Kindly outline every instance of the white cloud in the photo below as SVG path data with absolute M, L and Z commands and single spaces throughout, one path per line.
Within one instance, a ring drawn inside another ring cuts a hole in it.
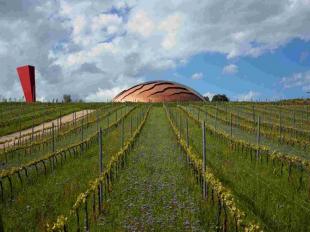
M 211 92 L 207 92 L 203 94 L 203 96 L 207 96 L 209 99 L 211 101 L 213 97 L 213 96 L 216 94 Z
M 199 80 L 203 79 L 203 75 L 200 71 L 199 73 L 194 73 L 191 77 L 191 79 L 195 80 Z
M 51 0 L 34 0 L 22 5 L 21 0 L 10 0 L 0 7 L 0 94 L 7 98 L 21 97 L 21 90 L 15 68 L 20 65 L 27 64 L 35 65 L 38 74 L 37 85 L 38 98 L 50 99 L 60 97 L 64 94 L 71 94 L 83 99 L 97 93 L 99 87 L 103 91 L 121 86 L 125 83 L 129 86 L 142 80 L 150 73 L 172 68 L 183 64 L 196 54 L 207 52 L 215 52 L 223 54 L 229 59 L 240 56 L 250 56 L 255 57 L 284 45 L 294 38 L 305 40 L 310 40 L 310 35 L 307 22 L 310 22 L 310 6 L 308 0 L 282 1 L 276 0 L 262 1 L 250 0 L 246 1 L 238 0 L 229 3 L 225 0 L 199 1 L 194 4 L 191 0 L 166 1 L 156 0 L 140 1 L 130 0 L 126 1 L 108 0 L 99 1 L 83 0 L 76 1 L 70 0 L 57 1 Z M 89 72 L 96 69 L 89 67 L 96 67 L 97 72 Z
M 303 91 L 310 91 L 310 71 L 306 71 L 308 72 L 298 73 L 296 73 L 291 76 L 287 77 L 283 77 L 280 82 L 285 89 L 296 87 L 301 87 Z
M 238 71 L 238 66 L 237 66 L 233 64 L 228 64 L 230 65 L 225 66 L 222 71 L 223 75 L 224 74 L 232 75 L 237 73 Z
M 122 88 L 118 87 L 115 87 L 111 89 L 104 89 L 98 88 L 98 89 L 95 93 L 88 95 L 85 99 L 86 101 L 93 102 L 111 101 L 118 93 L 127 88 L 129 87 L 127 86 Z
M 138 33 L 139 34 L 145 37 L 146 37 L 150 36 L 153 31 L 155 26 L 153 21 L 152 20 L 147 14 L 145 11 L 141 10 L 139 11 L 137 11 L 130 19 L 128 23 L 128 27 L 129 31 Z
M 176 13 L 176 14 L 168 16 L 167 18 L 160 22 L 159 27 L 159 29 L 164 31 L 167 33 L 166 34 L 163 39 L 161 44 L 163 48 L 167 49 L 171 49 L 175 47 L 177 43 L 177 33 L 180 27 L 182 20 L 180 15 Z
M 238 95 L 237 98 L 238 101 L 253 101 L 257 99 L 258 96 L 259 98 L 260 94 L 261 93 L 251 90 L 249 92 L 242 94 Z
M 117 30 L 117 28 L 111 29 L 114 25 L 116 27 L 121 25 L 122 23 L 122 18 L 121 18 L 115 14 L 101 14 L 91 19 L 92 23 L 91 22 L 92 31 L 96 31 L 101 29 L 107 27 L 108 30 L 111 30 L 110 33 L 116 32 Z
M 86 21 L 84 16 L 80 15 L 76 17 L 73 21 L 73 33 L 74 35 L 78 35 L 83 32 L 83 31 L 86 26 Z

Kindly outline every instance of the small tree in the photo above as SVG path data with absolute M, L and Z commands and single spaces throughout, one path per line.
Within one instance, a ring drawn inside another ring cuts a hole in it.
M 212 101 L 213 102 L 219 101 L 223 101 L 228 102 L 229 100 L 229 98 L 224 94 L 220 95 L 222 94 L 217 94 L 213 96 Z
M 71 95 L 67 94 L 63 95 L 63 101 L 64 103 L 68 103 L 72 102 Z

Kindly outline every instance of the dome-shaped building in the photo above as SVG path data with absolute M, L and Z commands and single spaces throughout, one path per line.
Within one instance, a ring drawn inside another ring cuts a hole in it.
M 205 101 L 202 95 L 190 88 L 181 84 L 169 81 L 151 81 L 136 85 L 119 93 L 118 95 L 114 97 L 113 101 L 118 102 L 164 102 L 191 101 Z

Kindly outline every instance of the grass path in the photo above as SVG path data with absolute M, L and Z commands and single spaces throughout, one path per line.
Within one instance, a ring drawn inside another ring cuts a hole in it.
M 128 164 L 125 169 L 120 172 L 119 178 L 113 186 L 113 189 L 108 201 L 105 215 L 103 215 L 98 223 L 97 231 L 202 231 L 207 227 L 208 231 L 212 230 L 212 224 L 207 225 L 206 204 L 202 199 L 200 190 L 186 163 L 184 156 L 182 156 L 176 146 L 175 138 L 168 122 L 164 111 L 162 107 L 153 107 L 140 138 L 139 144 L 135 150 L 129 155 Z

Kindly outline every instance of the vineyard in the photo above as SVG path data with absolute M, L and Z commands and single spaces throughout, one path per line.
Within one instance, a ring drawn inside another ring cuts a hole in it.
M 310 107 L 305 104 L 256 103 L 212 103 L 192 102 L 188 103 L 47 103 L 26 104 L 22 103 L 0 103 L 0 231 L 270 231 L 310 231 L 310 144 Z

